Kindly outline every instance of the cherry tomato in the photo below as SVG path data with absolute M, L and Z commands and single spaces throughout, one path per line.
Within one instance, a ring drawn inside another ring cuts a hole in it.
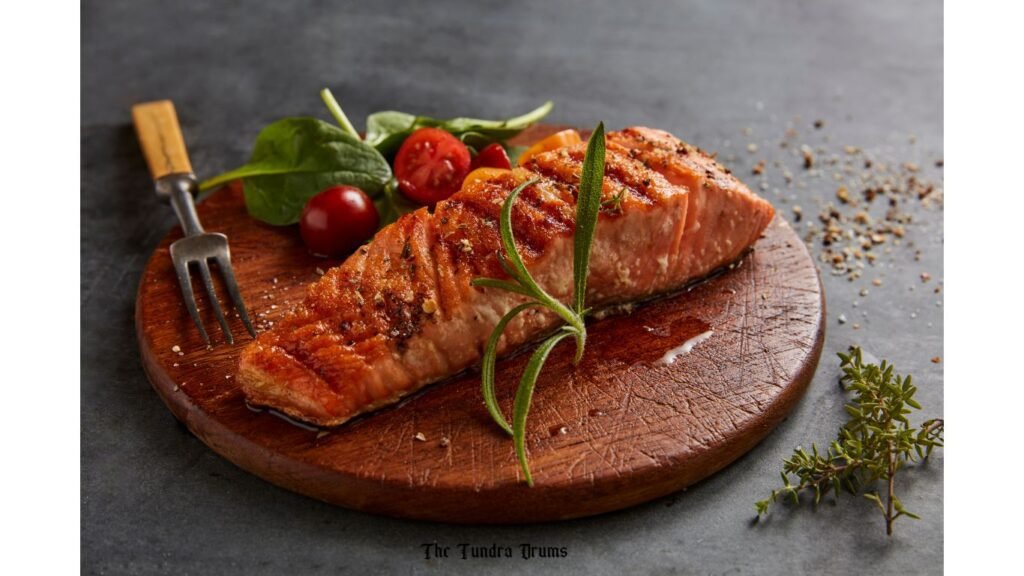
M 539 154 L 552 150 L 580 143 L 582 139 L 579 133 L 573 129 L 567 129 L 551 135 L 536 143 L 523 152 L 518 159 L 518 166 L 524 166 L 533 157 Z
M 348 254 L 374 235 L 379 225 L 379 218 L 377 210 L 371 200 L 363 191 L 356 187 L 340 185 L 331 187 L 319 193 L 308 201 L 303 210 L 300 221 L 300 230 L 301 236 L 308 249 L 316 255 L 336 258 Z
M 511 163 L 506 151 L 501 144 L 495 142 L 482 149 L 473 159 L 471 165 L 472 169 L 480 168 L 484 167 L 489 168 L 494 168 L 511 169 Z
M 396 156 L 394 166 L 394 173 L 402 193 L 408 198 L 420 204 L 433 204 L 450 196 L 459 190 L 462 182 L 470 170 L 471 160 L 468 148 L 452 134 L 437 128 L 420 128 L 405 139 Z

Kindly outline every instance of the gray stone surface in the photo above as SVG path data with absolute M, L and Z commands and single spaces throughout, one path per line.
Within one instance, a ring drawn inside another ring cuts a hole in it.
M 81 539 L 83 572 L 106 574 L 309 574 L 440 573 L 919 574 L 941 572 L 943 546 L 943 454 L 899 482 L 905 503 L 925 519 L 899 523 L 896 536 L 887 540 L 877 511 L 860 499 L 827 500 L 817 511 L 778 506 L 767 521 L 753 524 L 753 503 L 777 484 L 780 462 L 796 445 L 826 444 L 843 418 L 834 353 L 855 342 L 916 376 L 927 413 L 943 414 L 943 372 L 928 359 L 942 354 L 942 309 L 931 289 L 942 276 L 942 211 L 920 209 L 906 239 L 922 251 L 918 262 L 909 248 L 898 249 L 857 283 L 824 273 L 829 307 L 829 330 L 824 359 L 808 395 L 789 419 L 755 450 L 691 490 L 622 512 L 571 522 L 520 527 L 468 527 L 388 519 L 340 509 L 274 487 L 228 464 L 177 424 L 147 383 L 137 355 L 132 318 L 135 291 L 145 259 L 175 219 L 154 197 L 129 122 L 129 106 L 145 99 L 172 98 L 177 104 L 195 169 L 205 176 L 242 162 L 259 127 L 283 115 L 324 114 L 316 93 L 330 85 L 357 124 L 372 110 L 391 108 L 438 115 L 504 115 L 522 112 L 551 97 L 558 103 L 550 121 L 585 126 L 604 120 L 613 128 L 637 123 L 663 127 L 720 155 L 753 185 L 750 168 L 757 158 L 775 156 L 787 123 L 795 122 L 803 142 L 860 146 L 891 162 L 916 161 L 940 178 L 932 164 L 942 156 L 942 12 L 938 1 L 749 3 L 617 2 L 425 2 L 403 6 L 389 2 L 145 2 L 125 0 L 85 3 L 82 15 L 82 310 Z M 423 560 L 422 543 L 565 546 L 567 559 Z M 789 217 L 789 204 L 799 203 L 813 220 L 817 199 L 834 197 L 836 185 L 828 177 L 789 190 L 776 169 L 769 169 L 765 194 Z M 819 117 L 827 123 L 821 132 L 809 127 Z M 935 278 L 925 286 L 917 276 L 923 271 Z M 747 153 L 747 142 L 759 143 L 759 154 Z

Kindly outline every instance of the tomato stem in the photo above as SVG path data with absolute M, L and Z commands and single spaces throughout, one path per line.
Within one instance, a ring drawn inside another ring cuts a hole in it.
M 328 88 L 323 88 L 320 93 L 322 99 L 332 115 L 342 129 L 357 139 L 362 140 L 362 138 L 346 116 L 336 99 Z

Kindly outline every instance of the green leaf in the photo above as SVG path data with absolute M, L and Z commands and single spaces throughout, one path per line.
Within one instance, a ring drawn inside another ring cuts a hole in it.
M 474 155 L 480 151 L 479 150 L 494 142 L 495 140 L 485 134 L 478 132 L 471 131 L 462 133 L 458 137 L 471 151 Z
M 502 414 L 498 405 L 494 385 L 494 381 L 497 346 L 508 323 L 516 316 L 525 310 L 538 304 L 534 302 L 529 302 L 515 307 L 503 316 L 493 330 L 486 344 L 482 362 L 482 392 L 486 406 L 493 420 L 504 430 L 509 434 L 513 435 L 513 430 Z
M 573 263 L 574 281 L 574 310 L 581 315 L 585 305 L 586 289 L 591 249 L 601 206 L 601 198 L 605 165 L 605 140 L 603 123 L 599 123 L 590 137 L 582 168 L 581 177 L 577 201 L 576 229 L 574 236 L 574 259 Z
M 881 500 L 878 494 L 874 492 L 870 492 L 872 493 L 867 493 L 862 496 L 867 499 L 874 501 L 879 509 L 881 510 L 883 514 L 886 514 L 886 510 L 884 505 Z
M 462 117 L 444 120 L 393 111 L 385 111 L 372 114 L 367 118 L 367 128 L 365 141 L 387 156 L 395 153 L 407 136 L 419 128 L 432 127 L 443 129 L 464 140 L 468 145 L 479 148 L 496 141 L 505 141 L 541 119 L 549 113 L 553 107 L 553 103 L 549 101 L 536 109 L 523 115 L 503 120 L 488 120 Z
M 253 217 L 273 225 L 286 225 L 296 223 L 307 200 L 327 187 L 342 184 L 356 186 L 373 198 L 380 196 L 391 177 L 390 167 L 384 157 L 373 148 L 335 126 L 314 118 L 301 117 L 280 120 L 265 127 L 257 137 L 250 161 L 245 165 L 205 181 L 199 186 L 204 191 L 237 179 L 243 179 L 246 206 Z
M 547 339 L 534 351 L 527 364 L 514 400 L 513 427 L 513 436 L 516 454 L 528 485 L 533 487 L 533 481 L 525 451 L 525 425 L 532 398 L 534 388 L 539 374 L 551 351 L 559 342 L 573 333 L 567 332 L 559 332 Z
M 504 143 L 504 146 L 509 157 L 512 167 L 517 166 L 519 157 L 529 148 L 526 146 L 510 146 Z
M 486 120 L 461 117 L 440 122 L 440 127 L 455 134 L 466 132 L 476 132 L 490 137 L 496 140 L 505 140 L 545 117 L 553 108 L 553 102 L 547 101 L 539 107 L 522 115 L 504 120 Z
M 402 141 L 415 129 L 418 117 L 406 113 L 394 111 L 383 111 L 371 114 L 367 117 L 365 142 L 385 154 L 393 153 L 400 146 Z
M 385 226 L 395 221 L 403 215 L 420 208 L 421 206 L 409 200 L 403 195 L 398 192 L 398 185 L 395 179 L 391 178 L 385 186 L 383 192 L 374 201 L 375 207 L 377 208 L 381 227 Z

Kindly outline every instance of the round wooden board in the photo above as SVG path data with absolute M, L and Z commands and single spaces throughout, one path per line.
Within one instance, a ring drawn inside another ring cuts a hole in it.
M 171 231 L 152 255 L 141 278 L 136 309 L 136 325 L 143 364 L 153 386 L 172 412 L 200 439 L 231 462 L 279 486 L 345 507 L 396 516 L 465 523 L 520 523 L 580 517 L 620 509 L 678 491 L 718 471 L 756 445 L 789 413 L 810 383 L 824 340 L 824 297 L 815 266 L 802 241 L 786 222 L 778 217 L 739 265 L 685 292 L 589 324 L 586 354 L 579 366 L 573 366 L 571 344 L 556 348 L 538 382 L 528 423 L 527 444 L 535 487 L 523 484 L 511 441 L 490 419 L 481 399 L 479 373 L 471 372 L 429 387 L 404 401 L 329 431 L 297 426 L 268 411 L 250 410 L 234 379 L 240 350 L 251 341 L 238 317 L 230 318 L 237 344 L 225 344 L 204 295 L 199 297 L 200 312 L 216 346 L 206 348 L 186 311 L 169 256 L 169 244 L 181 236 L 180 228 Z M 277 228 L 261 224 L 246 214 L 240 189 L 227 186 L 200 203 L 198 210 L 206 230 L 227 233 L 242 295 L 258 326 L 266 328 L 303 299 L 306 284 L 317 280 L 319 271 L 336 263 L 308 256 L 295 227 Z M 506 415 L 528 355 L 521 354 L 498 364 L 499 397 Z M 668 366 L 658 362 L 666 351 L 710 329 L 714 335 Z

